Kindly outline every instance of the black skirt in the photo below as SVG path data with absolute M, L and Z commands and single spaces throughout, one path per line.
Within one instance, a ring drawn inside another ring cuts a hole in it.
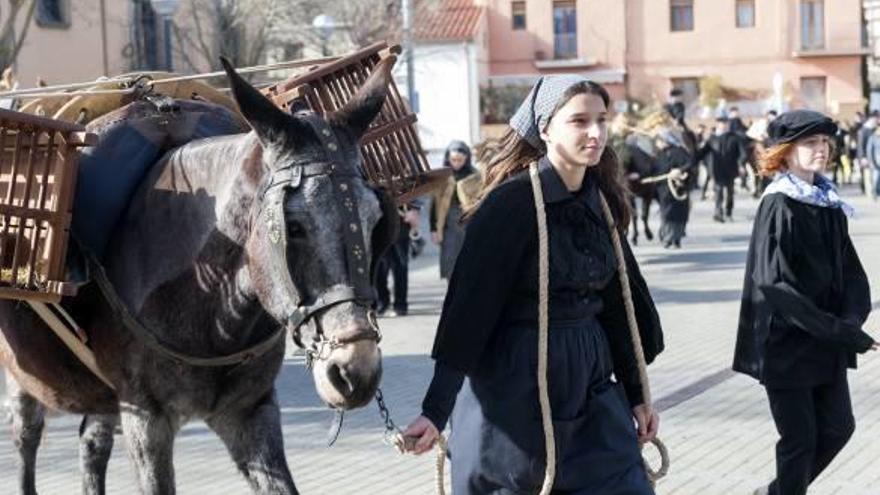
M 557 453 L 557 470 L 554 489 L 581 495 L 642 495 L 654 493 L 645 473 L 631 412 L 621 386 L 612 380 L 612 359 L 603 329 L 595 318 L 551 324 L 549 335 L 548 381 Z M 511 351 L 487 359 L 466 380 L 457 398 L 451 424 L 450 453 L 452 461 L 452 485 L 454 494 L 525 494 L 538 492 L 543 481 L 546 455 L 536 379 L 537 359 L 537 333 L 535 328 L 518 328 L 499 333 L 510 340 L 495 348 Z

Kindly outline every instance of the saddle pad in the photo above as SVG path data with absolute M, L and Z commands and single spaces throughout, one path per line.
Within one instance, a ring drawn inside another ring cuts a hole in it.
M 98 144 L 84 150 L 80 161 L 73 210 L 71 234 L 80 248 L 86 249 L 100 260 L 116 226 L 143 178 L 167 151 L 197 139 L 247 132 L 248 126 L 238 115 L 219 105 L 195 100 L 175 100 L 176 108 L 172 111 L 160 111 L 152 102 L 136 101 L 89 123 L 86 130 L 98 135 Z

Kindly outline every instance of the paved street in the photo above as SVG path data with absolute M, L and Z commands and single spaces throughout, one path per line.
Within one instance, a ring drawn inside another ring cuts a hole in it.
M 683 250 L 666 251 L 655 242 L 638 246 L 637 255 L 660 310 L 666 333 L 667 349 L 650 369 L 655 400 L 662 412 L 661 435 L 671 451 L 673 465 L 668 477 L 659 484 L 658 493 L 665 495 L 748 494 L 773 476 L 772 451 L 776 437 L 763 389 L 751 379 L 729 373 L 747 245 L 755 202 L 740 196 L 734 224 L 712 224 L 709 202 L 698 202 Z M 382 423 L 374 405 L 347 416 L 342 436 L 333 448 L 325 447 L 325 437 L 332 415 L 321 406 L 300 358 L 291 354 L 278 380 L 287 453 L 298 486 L 304 494 L 433 494 L 433 457 L 403 457 L 382 444 Z M 411 316 L 382 320 L 385 371 L 382 388 L 396 421 L 402 426 L 416 415 L 433 366 L 428 355 L 445 287 L 438 279 L 435 249 L 415 262 L 411 275 Z M 810 492 L 814 494 L 880 494 L 880 470 L 873 464 L 880 455 L 880 354 L 863 358 L 860 370 L 850 374 L 857 425 L 855 437 Z M 247 488 L 218 439 L 200 422 L 188 424 L 178 436 L 175 453 L 179 494 L 247 494 Z M 38 459 L 38 487 L 43 495 L 78 493 L 79 485 L 77 454 L 77 416 L 51 417 Z M 854 241 L 872 281 L 875 301 L 880 291 L 880 205 L 860 197 L 851 197 L 861 216 L 851 224 Z M 108 493 L 133 493 L 134 474 L 126 458 L 123 437 L 117 437 L 117 447 L 110 465 Z M 0 425 L 0 492 L 10 493 L 15 477 L 13 448 L 8 441 L 9 426 Z M 867 326 L 880 336 L 880 312 L 875 311 Z M 655 231 L 660 227 L 654 216 Z

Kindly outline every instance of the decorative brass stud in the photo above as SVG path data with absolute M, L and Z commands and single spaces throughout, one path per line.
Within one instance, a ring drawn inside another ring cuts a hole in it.
M 344 192 L 348 191 L 348 185 L 344 183 L 343 183 L 339 185 L 340 190 Z
M 328 149 L 332 151 L 337 151 L 338 147 L 335 143 L 328 143 L 327 146 Z
M 350 226 L 351 231 L 353 232 L 357 232 L 358 228 L 357 224 L 353 223 L 351 223 Z
M 325 128 L 321 130 L 323 135 L 328 137 L 331 136 L 331 131 L 328 129 Z

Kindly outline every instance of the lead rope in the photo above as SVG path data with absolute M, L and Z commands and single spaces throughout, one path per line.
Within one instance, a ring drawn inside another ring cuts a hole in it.
M 556 471 L 556 452 L 555 439 L 552 421 L 552 412 L 549 398 L 547 372 L 548 363 L 549 303 L 549 261 L 548 234 L 546 222 L 545 207 L 537 163 L 533 162 L 528 166 L 535 203 L 537 220 L 539 246 L 539 290 L 538 327 L 537 376 L 539 398 L 545 442 L 546 462 L 544 481 L 539 495 L 549 495 L 554 483 Z
M 604 217 L 609 229 L 617 263 L 618 272 L 632 344 L 638 367 L 640 382 L 642 386 L 642 393 L 643 403 L 647 406 L 649 417 L 652 412 L 652 401 L 646 363 L 634 307 L 627 269 L 621 242 L 612 213 L 605 197 L 600 191 L 600 199 Z M 644 462 L 646 473 L 653 486 L 668 473 L 670 462 L 668 451 L 664 444 L 657 437 L 650 441 L 658 450 L 661 460 L 661 467 L 655 471 L 651 467 L 647 461 Z

